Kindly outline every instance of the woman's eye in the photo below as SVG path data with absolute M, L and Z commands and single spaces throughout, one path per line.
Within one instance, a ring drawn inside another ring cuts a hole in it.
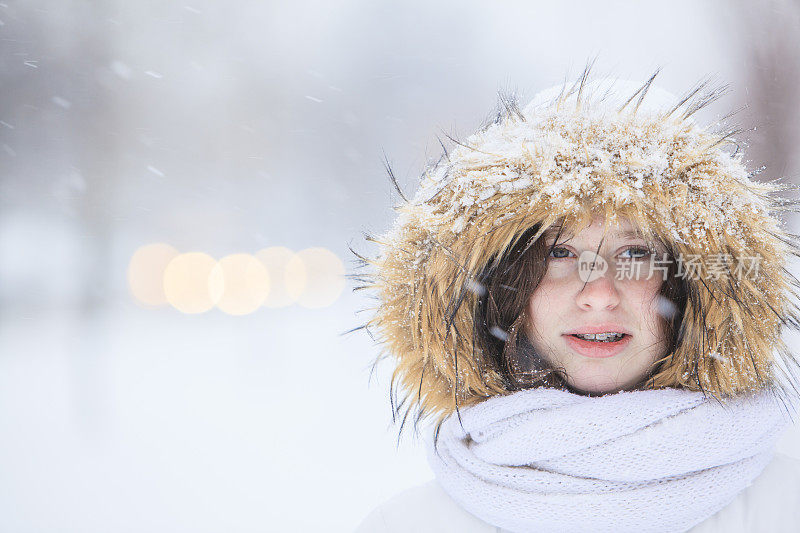
M 550 252 L 550 257 L 558 259 L 569 258 L 571 253 L 568 249 L 561 247 L 553 247 Z
M 622 252 L 622 256 L 627 259 L 640 259 L 649 257 L 651 255 L 651 251 L 649 249 L 642 247 L 631 247 Z

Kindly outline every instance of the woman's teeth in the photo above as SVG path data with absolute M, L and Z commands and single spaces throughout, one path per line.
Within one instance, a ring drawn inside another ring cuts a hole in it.
M 608 332 L 610 333 L 588 334 L 574 334 L 574 336 L 588 341 L 603 342 L 615 342 L 620 340 L 626 335 L 622 333 Z

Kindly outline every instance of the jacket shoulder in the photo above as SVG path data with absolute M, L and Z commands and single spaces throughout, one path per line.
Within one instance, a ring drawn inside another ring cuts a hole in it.
M 800 528 L 800 460 L 781 453 L 777 453 L 758 478 L 735 498 L 732 503 L 707 520 L 690 530 L 693 533 L 708 533 L 721 531 L 738 532 L 796 533 Z
M 412 531 L 422 533 L 493 533 L 497 530 L 464 510 L 444 491 L 435 479 L 406 490 L 396 495 L 374 509 L 356 529 L 356 533 L 396 533 Z

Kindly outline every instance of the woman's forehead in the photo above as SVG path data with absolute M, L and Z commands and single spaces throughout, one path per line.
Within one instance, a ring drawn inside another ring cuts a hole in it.
M 562 223 L 549 227 L 543 234 L 545 238 L 553 239 L 557 237 L 561 240 L 571 239 L 577 237 L 598 235 L 602 235 L 607 239 L 638 239 L 645 240 L 644 233 L 627 218 L 621 217 L 616 220 L 607 222 L 601 218 L 595 218 L 589 226 L 579 227 L 573 224 L 566 224 Z

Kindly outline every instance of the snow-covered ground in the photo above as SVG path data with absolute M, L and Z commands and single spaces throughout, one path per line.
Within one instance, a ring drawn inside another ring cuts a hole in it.
M 82 322 L 73 316 L 5 317 L 0 326 L 0 456 L 0 530 L 13 532 L 54 532 L 351 531 L 370 509 L 400 489 L 431 478 L 421 447 L 405 436 L 398 450 L 390 417 L 387 368 L 382 368 L 368 385 L 369 367 L 376 350 L 364 332 L 341 336 L 361 319 L 354 311 L 364 303 L 347 294 L 333 307 L 320 310 L 299 309 L 264 310 L 246 317 L 230 317 L 219 312 L 190 317 L 171 310 L 149 311 L 124 302 Z

